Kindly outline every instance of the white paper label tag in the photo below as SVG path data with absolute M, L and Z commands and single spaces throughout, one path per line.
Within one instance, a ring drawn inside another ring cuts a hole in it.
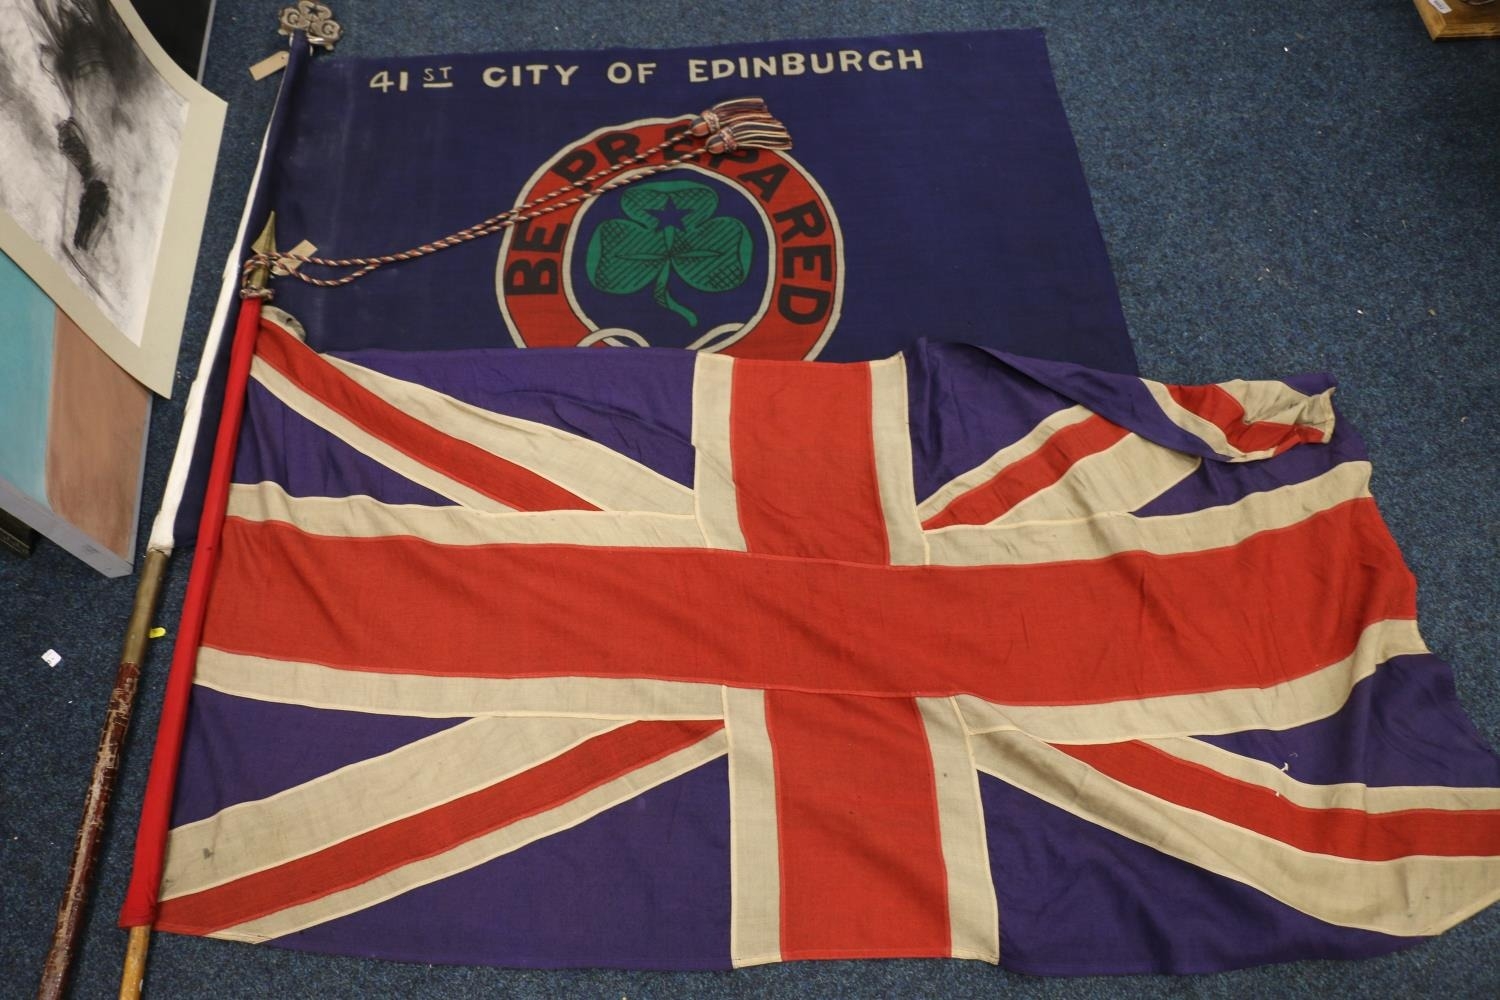
M 279 71 L 287 66 L 289 61 L 289 51 L 282 50 L 256 63 L 248 69 L 253 79 L 259 81 Z
M 1449 14 L 1453 10 L 1445 0 L 1427 0 L 1430 6 L 1442 14 Z
M 56 667 L 62 660 L 62 656 L 53 649 L 50 648 L 41 655 L 41 659 L 48 664 L 49 667 Z
M 272 273 L 280 276 L 284 276 L 298 269 L 301 265 L 300 261 L 291 260 L 273 264 Z M 301 256 L 312 256 L 318 248 L 309 241 L 304 239 L 291 249 L 289 253 Z

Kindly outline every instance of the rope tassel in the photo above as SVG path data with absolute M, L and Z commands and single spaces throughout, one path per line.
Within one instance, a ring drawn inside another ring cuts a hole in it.
M 574 206 L 620 187 L 707 156 L 719 156 L 741 149 L 790 149 L 793 143 L 787 127 L 771 114 L 763 98 L 747 97 L 720 102 L 693 117 L 685 130 L 673 134 L 659 144 L 547 194 L 451 234 L 404 251 L 376 257 L 327 258 L 275 251 L 251 254 L 242 270 L 246 278 L 263 267 L 278 275 L 286 272 L 304 283 L 322 287 L 344 286 L 386 265 L 410 260 L 493 234 L 550 213 Z M 701 140 L 696 148 L 647 166 L 652 157 L 665 157 L 668 149 L 689 138 Z M 350 272 L 335 278 L 318 278 L 304 272 L 307 265 Z M 248 285 L 241 295 L 270 298 L 269 289 L 249 290 Z M 635 174 L 623 172 L 637 167 Z
M 719 103 L 701 113 L 690 125 L 690 134 L 705 139 L 705 147 L 712 155 L 721 155 L 742 148 L 790 149 L 792 145 L 790 134 L 782 122 L 771 115 L 765 101 L 758 97 L 746 97 Z
M 705 144 L 708 151 L 715 155 L 727 154 L 742 148 L 790 149 L 792 144 L 790 135 L 782 123 L 769 117 L 766 121 L 746 121 L 733 124 L 708 137 Z

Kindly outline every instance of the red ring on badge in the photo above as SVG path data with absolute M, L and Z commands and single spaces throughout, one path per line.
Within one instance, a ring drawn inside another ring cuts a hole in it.
M 724 181 L 754 204 L 764 224 L 769 248 L 764 291 L 758 311 L 743 323 L 718 326 L 688 346 L 701 350 L 755 358 L 811 359 L 821 353 L 841 314 L 845 266 L 840 225 L 825 192 L 802 166 L 785 152 L 748 148 L 725 156 L 707 157 L 661 175 L 668 178 L 686 169 Z M 572 291 L 571 267 L 579 221 L 594 203 L 592 199 L 556 211 L 504 232 L 496 270 L 496 289 L 500 310 L 514 343 L 522 347 L 641 343 L 649 340 L 649 332 L 613 331 L 587 316 Z M 535 201 L 685 130 L 688 118 L 643 121 L 601 129 L 566 149 L 536 171 L 516 201 L 518 206 Z M 680 148 L 667 150 L 668 158 L 693 149 L 694 140 L 683 138 Z M 622 169 L 614 178 L 639 173 L 648 167 L 638 166 Z

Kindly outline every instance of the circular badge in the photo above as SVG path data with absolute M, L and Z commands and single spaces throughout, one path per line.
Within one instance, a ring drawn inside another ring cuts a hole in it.
M 518 206 L 542 200 L 540 207 L 577 196 L 568 185 L 607 186 L 605 192 L 506 230 L 500 250 L 495 283 L 501 312 L 516 346 L 670 346 L 762 358 L 813 358 L 824 348 L 841 312 L 844 271 L 841 230 L 825 193 L 809 173 L 784 151 L 742 149 L 614 185 L 650 169 L 627 161 L 686 129 L 689 118 L 645 120 L 599 130 L 564 150 L 535 173 L 517 199 Z M 686 136 L 664 153 L 669 159 L 696 148 L 697 141 Z

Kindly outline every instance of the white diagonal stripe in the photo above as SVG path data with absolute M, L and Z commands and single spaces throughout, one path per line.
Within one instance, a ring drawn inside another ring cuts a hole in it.
M 1328 923 L 1402 936 L 1425 936 L 1439 933 L 1500 899 L 1500 856 L 1460 857 L 1412 856 L 1383 861 L 1365 861 L 1311 853 L 1209 815 L 1166 801 L 1109 777 L 1046 743 L 1017 732 L 995 732 L 973 738 L 974 753 L 979 769 L 1086 820 L 1186 862 L 1253 887 L 1301 911 Z
M 1330 716 L 1344 705 L 1353 686 L 1394 656 L 1428 652 L 1413 620 L 1388 620 L 1365 627 L 1352 654 L 1342 660 L 1295 679 L 1264 688 L 1247 688 L 1076 705 L 1018 706 L 994 704 L 971 696 L 959 696 L 958 702 L 970 732 L 1017 730 L 1054 743 L 1104 743 L 1138 739 L 1221 734 L 1251 729 L 1288 729 Z
M 1083 457 L 1075 462 L 1054 482 L 1021 501 L 990 523 L 997 526 L 1037 521 L 1054 521 L 1086 517 L 1103 512 L 1127 512 L 1137 509 L 1193 473 L 1202 462 L 1198 457 L 1166 448 L 1138 435 L 1129 434 L 1108 448 Z
M 1247 423 L 1266 420 L 1293 425 L 1301 424 L 1319 429 L 1325 441 L 1332 435 L 1335 419 L 1331 403 L 1331 389 L 1314 396 L 1303 394 L 1280 382 L 1234 380 L 1218 385 L 1243 405 Z M 1246 452 L 1231 444 L 1221 428 L 1178 403 L 1164 383 L 1141 379 L 1143 384 L 1169 421 L 1186 432 L 1201 439 L 1217 454 L 1231 462 L 1253 461 L 1274 457 L 1275 448 Z
M 1219 388 L 1239 402 L 1245 412 L 1245 420 L 1253 422 L 1266 421 L 1290 425 L 1299 425 L 1315 427 L 1322 431 L 1326 441 L 1333 431 L 1335 420 L 1331 397 L 1333 392 L 1331 388 L 1314 395 L 1305 394 L 1278 380 L 1250 380 L 1236 379 L 1217 383 Z
M 977 466 L 946 483 L 918 506 L 918 518 L 924 522 L 935 516 L 960 496 L 992 480 L 1005 468 L 1027 457 L 1040 449 L 1053 434 L 1062 429 L 1083 422 L 1095 415 L 1079 404 L 1054 412 L 1041 421 L 1021 439 L 1003 448 Z
M 173 829 L 169 836 L 161 896 L 165 900 L 201 891 L 299 858 L 360 834 L 451 801 L 537 765 L 624 722 L 585 719 L 475 718 L 377 757 L 362 760 L 269 797 L 230 806 L 205 819 Z
M 478 510 L 496 512 L 512 510 L 509 506 L 453 479 L 393 447 L 306 392 L 259 356 L 252 361 L 251 376 L 290 409 L 361 453 L 412 481 L 459 504 Z
M 690 489 L 601 444 L 547 425 L 486 410 L 416 383 L 394 378 L 336 357 L 319 356 L 373 394 L 445 434 L 471 444 L 540 475 L 601 509 L 647 511 L 671 514 L 692 514 L 694 504 Z
M 1143 741 L 1156 748 L 1182 760 L 1202 766 L 1231 778 L 1271 790 L 1291 803 L 1311 809 L 1347 809 L 1374 814 L 1415 810 L 1442 810 L 1455 811 L 1500 810 L 1500 789 L 1445 786 L 1372 786 L 1360 783 L 1313 784 L 1297 780 L 1294 775 L 1270 763 L 1242 756 L 1197 739 L 1178 737 Z
M 1288 527 L 1347 501 L 1369 498 L 1370 464 L 1363 462 L 1345 462 L 1309 481 L 1251 494 L 1234 503 L 1181 514 L 1140 517 L 1121 511 L 1068 520 L 997 525 L 957 525 L 926 532 L 933 565 L 957 565 L 1030 564 L 1101 558 L 1118 553 L 1136 551 L 1167 555 L 1234 546 L 1260 532 Z
M 703 740 L 601 785 L 550 810 L 528 816 L 481 837 L 474 838 L 440 854 L 408 864 L 350 888 L 212 933 L 208 936 L 255 943 L 289 934 L 369 907 L 419 887 L 465 871 L 541 839 L 570 828 L 725 754 L 726 741 L 723 730 L 717 730 Z

